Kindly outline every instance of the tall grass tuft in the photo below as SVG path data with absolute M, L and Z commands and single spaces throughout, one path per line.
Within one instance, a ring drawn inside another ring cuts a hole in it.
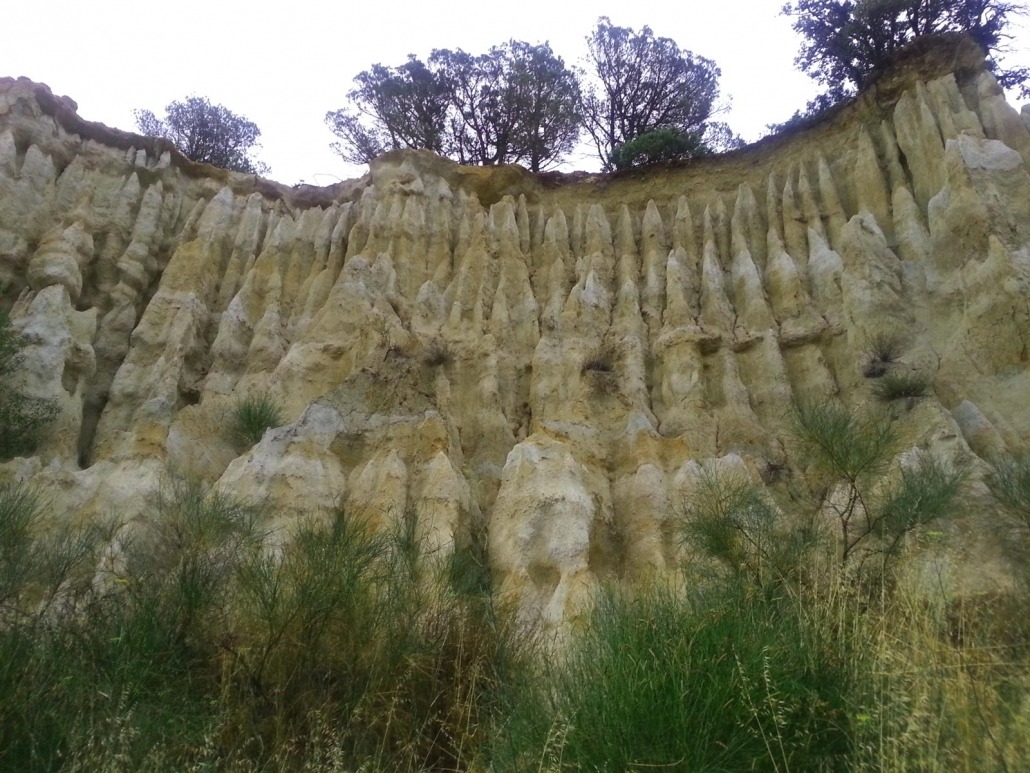
M 848 750 L 847 673 L 844 662 L 823 649 L 796 606 L 786 600 L 770 600 L 743 593 L 739 587 L 723 586 L 687 597 L 660 586 L 632 596 L 607 591 L 600 596 L 589 626 L 572 642 L 564 660 L 538 678 L 546 684 L 511 725 L 525 754 L 511 769 L 543 757 L 550 759 L 549 770 L 623 771 L 653 769 L 682 770 L 831 769 L 845 761 Z
M 268 393 L 256 393 L 239 399 L 233 404 L 226 432 L 227 438 L 238 450 L 245 450 L 259 442 L 267 429 L 279 426 L 283 421 L 283 405 Z
M 852 623 L 847 633 L 854 643 L 850 667 L 853 677 L 853 741 L 849 769 L 856 771 L 929 771 L 936 773 L 955 771 L 996 771 L 1007 773 L 1023 769 L 1030 754 L 1030 631 L 1024 611 L 1026 597 L 951 598 L 943 587 L 938 595 L 914 594 L 902 588 L 881 608 L 861 614 L 849 603 Z
M 875 381 L 872 386 L 872 393 L 879 399 L 885 402 L 901 399 L 911 399 L 928 396 L 933 382 L 928 375 L 918 372 L 907 372 L 899 370 L 891 370 Z

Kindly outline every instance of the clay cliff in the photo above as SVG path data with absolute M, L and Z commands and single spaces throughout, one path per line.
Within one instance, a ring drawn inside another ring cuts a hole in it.
M 28 339 L 26 389 L 59 401 L 61 413 L 36 455 L 0 465 L 3 477 L 35 482 L 58 518 L 126 522 L 147 510 L 149 494 L 171 476 L 190 476 L 262 505 L 271 529 L 344 511 L 384 528 L 407 522 L 428 549 L 442 555 L 474 539 L 485 542 L 496 590 L 516 597 L 525 613 L 557 625 L 602 581 L 674 570 L 678 560 L 677 505 L 706 461 L 742 466 L 758 478 L 793 462 L 783 438 L 791 401 L 837 397 L 857 408 L 873 400 L 863 370 L 871 342 L 886 332 L 904 332 L 904 364 L 931 378 L 930 395 L 895 407 L 910 444 L 971 461 L 1030 450 L 1030 118 L 1010 108 L 974 45 L 945 39 L 915 52 L 858 99 L 817 124 L 720 157 L 614 175 L 533 175 L 517 167 L 465 168 L 423 152 L 395 151 L 375 160 L 365 178 L 324 189 L 286 186 L 189 162 L 167 144 L 85 122 L 71 101 L 27 80 L 0 79 L 0 276 L 15 325 Z M 240 396 L 261 394 L 282 402 L 285 420 L 242 455 L 223 430 Z

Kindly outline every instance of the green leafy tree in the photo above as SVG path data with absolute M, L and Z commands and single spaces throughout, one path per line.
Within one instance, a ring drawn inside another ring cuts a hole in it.
M 589 90 L 584 99 L 584 115 L 585 125 L 606 171 L 616 168 L 614 154 L 619 147 L 657 129 L 675 130 L 681 136 L 702 139 L 717 105 L 720 71 L 713 61 L 683 50 L 670 38 L 656 37 L 647 25 L 639 32 L 623 27 L 614 26 L 607 17 L 601 17 L 591 35 L 587 37 L 589 67 L 597 78 L 598 86 Z M 697 142 L 698 151 L 703 147 L 703 142 Z
M 365 163 L 387 150 L 406 147 L 427 149 L 469 164 L 523 163 L 535 172 L 556 163 L 573 148 L 580 131 L 578 78 L 546 44 L 534 45 L 512 40 L 477 57 L 461 50 L 435 49 L 426 64 L 412 55 L 404 66 L 391 69 L 378 64 L 354 78 L 357 87 L 348 94 L 352 107 L 327 113 L 326 122 L 341 141 L 332 146 L 344 159 L 356 163 Z
M 988 53 L 990 66 L 1004 87 L 1022 87 L 1022 94 L 1028 94 L 1024 85 L 1030 75 L 1026 68 L 1002 69 L 995 58 L 1003 52 L 1010 18 L 1023 12 L 1022 5 L 1006 0 L 794 0 L 783 5 L 783 13 L 793 17 L 793 28 L 804 39 L 795 64 L 824 86 L 827 90 L 809 105 L 809 113 L 818 112 L 854 94 L 887 68 L 898 48 L 920 36 L 960 32 L 968 34 Z
M 446 140 L 450 99 L 449 87 L 439 73 L 411 54 L 405 64 L 392 68 L 378 64 L 354 77 L 356 87 L 347 94 L 353 107 L 328 112 L 325 119 L 329 129 L 341 139 L 331 147 L 347 161 L 353 163 L 366 163 L 387 150 L 402 148 L 420 148 L 446 155 L 452 150 Z
M 25 339 L 13 330 L 7 313 L 0 308 L 0 459 L 33 453 L 45 428 L 56 418 L 58 411 L 55 401 L 36 397 L 26 394 L 19 378 L 19 371 L 24 359 Z
M 462 51 L 436 50 L 431 59 L 448 85 L 451 97 L 450 129 L 455 156 L 463 163 L 483 164 L 522 163 L 533 171 L 540 171 L 557 162 L 574 147 L 581 130 L 579 78 L 547 44 L 535 45 L 512 40 L 475 58 Z
M 133 111 L 138 127 L 143 134 L 168 139 L 187 157 L 194 161 L 209 164 L 233 171 L 256 174 L 268 174 L 269 168 L 252 157 L 252 153 L 259 145 L 260 130 L 253 122 L 221 105 L 212 104 L 206 97 L 190 96 L 182 101 L 174 101 L 165 107 L 165 118 L 159 118 L 150 110 Z

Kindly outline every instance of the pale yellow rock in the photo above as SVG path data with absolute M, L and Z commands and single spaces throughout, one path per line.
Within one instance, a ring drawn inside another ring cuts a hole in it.
M 976 52 L 964 44 L 890 77 L 889 87 L 862 95 L 824 124 L 702 162 L 612 175 L 536 176 L 516 167 L 464 167 L 422 151 L 392 151 L 375 160 L 364 178 L 325 188 L 295 187 L 192 165 L 175 153 L 51 110 L 55 98 L 27 80 L 0 79 L 0 279 L 15 326 L 29 337 L 27 383 L 60 404 L 61 416 L 36 457 L 0 464 L 0 477 L 32 481 L 52 493 L 56 518 L 129 520 L 149 512 L 152 492 L 173 476 L 191 476 L 267 508 L 267 526 L 285 534 L 305 519 L 352 517 L 413 540 L 440 560 L 484 538 L 497 591 L 513 599 L 522 619 L 557 632 L 580 620 L 600 582 L 631 582 L 679 570 L 683 499 L 704 463 L 754 472 L 772 464 L 796 465 L 785 425 L 792 401 L 839 399 L 851 406 L 873 405 L 862 367 L 876 333 L 904 333 L 903 365 L 931 378 L 929 397 L 890 406 L 911 444 L 952 459 L 1030 450 L 1030 181 L 1027 119 L 1008 107 Z M 284 422 L 243 454 L 224 438 L 227 418 L 240 397 L 263 392 L 281 401 Z

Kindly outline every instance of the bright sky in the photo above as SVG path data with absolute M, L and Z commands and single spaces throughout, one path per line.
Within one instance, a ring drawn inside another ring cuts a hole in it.
M 76 100 L 81 117 L 134 132 L 133 108 L 147 108 L 162 116 L 167 103 L 195 93 L 255 121 L 263 133 L 258 158 L 271 166 L 271 178 L 287 184 L 302 182 L 323 185 L 362 175 L 364 168 L 346 164 L 328 148 L 334 137 L 324 125 L 325 112 L 344 106 L 355 75 L 373 64 L 400 65 L 410 52 L 424 59 L 433 48 L 461 48 L 475 55 L 509 39 L 548 43 L 569 64 L 582 64 L 586 38 L 600 15 L 608 15 L 614 24 L 638 29 L 648 24 L 658 36 L 673 38 L 682 48 L 715 60 L 722 70 L 721 89 L 731 108 L 720 117 L 748 142 L 761 137 L 767 124 L 783 121 L 815 94 L 818 88 L 792 65 L 799 45 L 787 18 L 780 15 L 781 0 L 730 0 L 654 3 L 599 0 L 574 4 L 555 0 L 519 0 L 509 3 L 464 0 L 347 2 L 343 0 L 296 0 L 263 4 L 260 0 L 179 0 L 163 4 L 136 0 L 54 0 L 4 4 L 4 39 L 0 47 L 0 76 L 26 76 Z M 1006 64 L 1030 66 L 1029 36 L 1019 31 Z M 597 169 L 597 160 L 586 149 L 565 168 Z

